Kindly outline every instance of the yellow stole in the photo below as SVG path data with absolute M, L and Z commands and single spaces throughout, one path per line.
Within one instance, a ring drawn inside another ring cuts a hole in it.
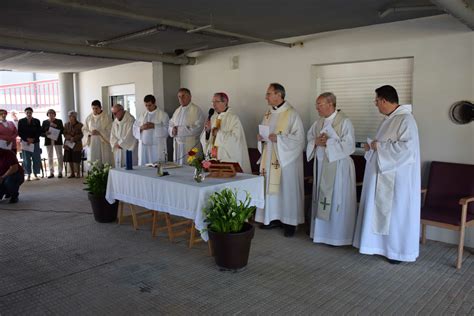
M 211 142 L 211 157 L 217 159 L 218 159 L 218 146 L 215 146 L 215 141 L 216 137 L 212 136 L 212 130 L 211 128 L 211 137 L 212 137 Z M 221 127 L 221 118 L 218 117 L 215 122 L 215 126 L 212 128 L 215 128 L 219 131 Z M 217 132 L 216 135 L 217 137 Z
M 262 157 L 260 165 L 260 173 L 269 179 L 268 194 L 277 194 L 279 193 L 281 177 L 281 169 L 276 153 L 276 146 L 274 143 L 272 150 L 271 163 L 270 167 L 270 171 L 267 175 L 265 171 L 266 165 L 267 147 L 267 143 L 264 143 Z M 273 133 L 281 135 L 283 132 L 287 130 L 290 113 L 291 113 L 290 108 L 287 108 L 287 110 L 283 112 L 279 113 L 278 121 L 277 122 L 276 127 Z M 272 112 L 270 110 L 265 114 L 263 123 L 268 126 Z

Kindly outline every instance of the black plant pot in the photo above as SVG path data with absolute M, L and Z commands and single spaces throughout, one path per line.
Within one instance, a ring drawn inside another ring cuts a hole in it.
M 105 198 L 105 196 L 95 196 L 88 192 L 88 197 L 91 203 L 92 211 L 93 209 L 94 218 L 97 222 L 102 223 L 107 223 L 116 221 L 117 217 L 118 201 L 113 204 L 109 204 Z
M 244 223 L 242 231 L 238 233 L 219 233 L 208 231 L 210 241 L 215 261 L 218 267 L 229 270 L 237 270 L 247 266 L 252 237 L 254 237 L 254 226 L 248 223 Z

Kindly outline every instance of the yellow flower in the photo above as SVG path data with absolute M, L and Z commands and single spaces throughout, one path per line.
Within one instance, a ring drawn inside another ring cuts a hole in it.
M 194 161 L 195 157 L 193 156 L 189 156 L 187 159 L 188 164 L 190 164 Z
M 200 152 L 199 151 L 199 149 L 197 148 L 192 148 L 192 151 L 196 153 Z

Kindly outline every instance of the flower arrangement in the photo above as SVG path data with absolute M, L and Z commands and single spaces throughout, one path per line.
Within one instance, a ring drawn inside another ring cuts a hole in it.
M 194 178 L 196 182 L 201 182 L 204 178 L 203 172 L 203 168 L 206 169 L 210 167 L 211 163 L 209 160 L 206 160 L 204 155 L 197 148 L 193 148 L 188 152 L 188 156 L 187 161 L 189 165 L 195 167 L 195 173 Z
M 204 157 L 200 151 L 199 150 L 199 149 L 194 147 L 188 152 L 188 156 L 187 161 L 189 165 L 194 167 L 197 169 L 202 171 L 203 167 L 202 162 L 204 161 Z
M 85 186 L 84 190 L 88 191 L 90 193 L 95 196 L 105 196 L 107 186 L 108 174 L 111 168 L 111 164 L 103 164 L 97 160 L 91 164 L 89 161 L 90 168 L 88 173 L 85 179 Z
M 246 197 L 244 202 L 237 200 L 237 191 L 226 188 L 218 192 L 213 193 L 210 197 L 208 206 L 204 209 L 205 221 L 207 224 L 208 230 L 219 233 L 234 233 L 241 232 L 244 224 L 256 211 L 256 206 L 250 206 L 251 196 L 247 191 L 246 193 Z

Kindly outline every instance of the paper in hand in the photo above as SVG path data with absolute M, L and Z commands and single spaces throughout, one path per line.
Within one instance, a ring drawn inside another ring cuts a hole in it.
M 0 140 L 0 148 L 2 149 L 11 150 L 12 146 L 12 144 L 11 142 L 8 146 L 7 144 L 7 141 L 4 140 Z
M 75 142 L 72 142 L 68 140 L 66 140 L 65 143 L 65 145 L 71 149 L 73 149 L 75 145 Z
M 49 127 L 49 131 L 48 129 L 49 135 L 48 133 L 47 137 L 53 140 L 57 141 L 59 137 L 60 130 L 52 127 Z
M 263 141 L 269 141 L 269 138 L 270 130 L 269 126 L 265 125 L 259 125 L 259 134 L 263 139 Z
M 33 143 L 31 144 L 26 143 L 28 142 L 22 141 L 21 144 L 22 150 L 30 152 L 34 152 L 34 145 Z
M 325 133 L 329 140 L 330 139 L 339 139 L 339 137 L 336 132 L 332 126 L 333 125 L 327 125 L 326 128 L 325 126 L 321 132 L 321 133 Z
M 374 151 L 370 148 L 370 150 L 366 151 L 364 155 L 364 156 L 367 162 L 368 161 L 369 161 L 372 156 Z M 370 147 L 370 146 L 373 141 L 371 138 L 367 137 L 367 143 L 369 146 Z

